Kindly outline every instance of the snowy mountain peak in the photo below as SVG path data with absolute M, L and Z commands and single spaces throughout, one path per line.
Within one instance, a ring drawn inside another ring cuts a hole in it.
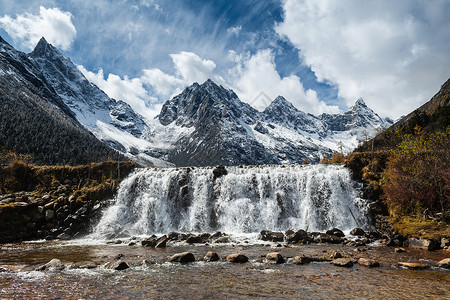
M 51 57 L 56 55 L 58 56 L 62 56 L 62 53 L 56 48 L 47 42 L 45 38 L 41 36 L 41 38 L 30 55 L 32 57 Z

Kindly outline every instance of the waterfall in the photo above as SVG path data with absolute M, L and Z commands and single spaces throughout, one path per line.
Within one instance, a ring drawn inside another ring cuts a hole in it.
M 112 205 L 105 210 L 101 219 L 94 230 L 94 234 L 100 237 L 111 237 L 126 233 L 130 235 L 147 235 L 155 233 L 167 233 L 171 231 L 196 232 L 209 232 L 220 231 L 228 233 L 247 233 L 258 232 L 264 229 L 270 230 L 305 229 L 312 231 L 323 231 L 335 227 L 345 230 L 349 230 L 357 226 L 349 210 L 351 210 L 359 224 L 368 224 L 368 205 L 360 196 L 359 184 L 351 180 L 349 172 L 344 166 L 331 165 L 311 165 L 307 166 L 255 166 L 249 167 L 141 169 L 136 171 L 122 182 Z

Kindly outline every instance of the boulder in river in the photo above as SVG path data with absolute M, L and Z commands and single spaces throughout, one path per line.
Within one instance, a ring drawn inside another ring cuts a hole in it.
M 331 263 L 336 266 L 345 267 L 349 268 L 353 266 L 354 263 L 352 259 L 348 258 L 337 258 L 339 259 L 334 259 Z
M 333 228 L 331 229 L 327 231 L 326 230 L 326 234 L 333 235 L 340 237 L 344 237 L 345 235 L 342 230 L 341 230 L 337 228 Z
M 220 258 L 219 257 L 217 253 L 215 252 L 210 251 L 208 252 L 207 252 L 203 259 L 204 261 L 208 262 L 212 262 L 219 261 Z
M 265 263 L 276 264 L 281 264 L 285 262 L 285 261 L 281 254 L 277 252 L 269 252 L 265 257 L 264 261 Z
M 288 232 L 290 233 L 286 235 L 286 241 L 289 243 L 298 243 L 299 241 L 308 239 L 309 237 L 307 232 L 301 229 L 295 232 Z
M 168 262 L 174 262 L 183 263 L 181 264 L 193 262 L 195 261 L 195 258 L 193 254 L 189 252 L 184 252 L 180 253 L 177 253 L 171 256 L 167 261 Z
M 234 263 L 244 263 L 248 262 L 248 257 L 242 254 L 238 253 L 234 254 L 232 254 L 227 256 L 226 259 L 226 261 Z
M 117 260 L 119 261 L 110 262 L 105 265 L 106 270 L 107 269 L 110 269 L 119 271 L 129 269 L 127 268 L 131 268 L 130 267 L 127 262 L 126 262 L 122 260 Z
M 410 269 L 417 270 L 425 269 L 429 268 L 429 266 L 424 264 L 413 262 L 398 262 L 398 264 L 401 268 L 402 267 Z
M 295 256 L 292 260 L 291 262 L 294 264 L 300 265 L 307 264 L 311 262 L 311 259 L 309 257 L 303 256 Z
M 280 242 L 284 241 L 284 234 L 281 232 L 275 232 L 268 230 L 262 230 L 258 236 L 258 239 L 265 241 Z
M 365 231 L 361 228 L 357 227 L 350 231 L 350 234 L 354 236 L 363 236 L 365 235 Z
M 37 271 L 46 271 L 44 270 L 57 271 L 62 270 L 66 267 L 65 266 L 59 259 L 52 259 L 47 263 L 35 269 Z
M 358 264 L 363 266 L 371 268 L 374 267 L 378 267 L 380 266 L 379 262 L 376 261 L 372 259 L 364 258 L 359 258 L 358 260 Z
M 336 244 L 344 242 L 344 239 L 340 237 L 334 235 L 328 234 L 324 234 L 322 233 L 315 237 L 315 241 L 316 240 L 321 243 L 327 243 Z

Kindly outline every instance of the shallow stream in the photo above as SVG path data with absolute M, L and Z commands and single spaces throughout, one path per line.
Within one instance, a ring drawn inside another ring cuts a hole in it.
M 344 245 L 311 244 L 278 247 L 274 244 L 265 244 L 251 241 L 247 244 L 245 239 L 235 243 L 220 245 L 190 245 L 183 243 L 170 244 L 164 249 L 145 248 L 139 245 L 129 246 L 129 239 L 122 244 L 109 244 L 91 241 L 43 242 L 4 244 L 0 246 L 0 299 L 240 299 L 253 298 L 288 299 L 450 299 L 450 271 L 436 267 L 436 262 L 449 256 L 449 252 L 439 251 L 432 252 L 409 249 L 404 253 L 395 253 L 393 248 L 382 246 L 367 246 L 358 248 Z M 274 265 L 259 262 L 262 256 L 271 251 L 280 252 L 284 258 L 304 255 L 315 258 L 328 258 L 335 251 L 355 259 L 360 257 L 373 258 L 381 263 L 381 267 L 369 269 L 356 264 L 350 268 L 337 267 L 326 261 L 300 265 L 289 263 Z M 93 269 L 65 269 L 61 271 L 31 271 L 31 267 L 47 262 L 56 257 L 65 263 L 92 260 L 98 265 Z M 195 255 L 197 262 L 182 265 L 164 262 L 172 254 L 189 250 Z M 107 270 L 102 266 L 107 262 L 114 261 L 120 254 L 132 267 L 123 271 Z M 409 270 L 396 266 L 399 261 L 421 262 L 430 266 L 428 270 Z M 226 255 L 238 252 L 245 254 L 251 260 L 247 263 L 235 264 L 222 260 Z M 209 263 L 200 261 L 207 251 L 216 251 L 222 259 L 218 262 Z M 141 265 L 144 259 L 154 264 Z

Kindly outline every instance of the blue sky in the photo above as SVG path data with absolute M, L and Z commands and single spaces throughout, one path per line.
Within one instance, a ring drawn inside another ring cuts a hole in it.
M 446 14 L 450 9 L 450 1 L 427 1 L 411 0 L 387 1 L 331 0 L 205 1 L 122 0 L 22 1 L 0 0 L 0 35 L 18 49 L 27 52 L 31 51 L 41 35 L 72 59 L 88 78 L 112 97 L 126 101 L 148 118 L 156 115 L 162 103 L 195 81 L 200 83 L 209 78 L 235 91 L 242 100 L 262 109 L 271 101 L 259 96 L 263 92 L 270 100 L 282 94 L 299 109 L 315 114 L 345 110 L 361 97 L 380 115 L 396 118 L 411 111 L 430 99 L 450 75 L 450 20 Z

